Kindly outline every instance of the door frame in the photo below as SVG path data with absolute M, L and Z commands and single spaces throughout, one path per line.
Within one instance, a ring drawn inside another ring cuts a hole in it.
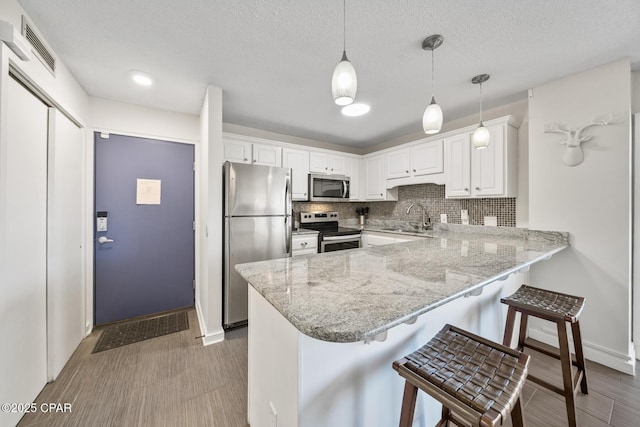
M 95 326 L 94 321 L 95 303 L 94 299 L 95 281 L 95 258 L 94 223 L 93 219 L 95 206 L 95 145 L 94 136 L 95 132 L 102 133 L 115 134 L 130 137 L 135 137 L 190 145 L 194 145 L 194 160 L 195 164 L 194 179 L 194 209 L 196 225 L 196 231 L 194 231 L 194 240 L 195 246 L 194 250 L 195 262 L 194 268 L 197 287 L 200 265 L 200 247 L 197 236 L 198 220 L 197 212 L 200 206 L 200 169 L 199 165 L 200 147 L 199 141 L 172 137 L 168 137 L 99 127 L 86 127 L 85 139 L 87 143 L 85 154 L 86 173 L 85 216 L 86 220 L 85 237 L 85 256 L 86 262 L 85 273 L 86 293 L 85 306 L 86 310 L 85 317 L 85 332 L 87 336 Z

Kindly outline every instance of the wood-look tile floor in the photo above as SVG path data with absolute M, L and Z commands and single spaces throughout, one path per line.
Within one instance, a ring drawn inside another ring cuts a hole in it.
M 71 414 L 42 413 L 26 414 L 18 425 L 39 427 L 70 426 L 172 426 L 247 427 L 247 328 L 240 328 L 226 333 L 224 342 L 204 347 L 197 336 L 201 336 L 195 311 L 189 310 L 189 330 L 188 330 L 93 354 L 91 353 L 102 331 L 95 331 L 83 340 L 54 383 L 47 384 L 36 400 L 38 406 L 42 403 L 72 403 Z
M 18 426 L 187 426 L 246 427 L 247 397 L 247 329 L 243 328 L 227 332 L 225 342 L 204 347 L 195 337 L 200 335 L 195 311 L 189 311 L 189 330 L 94 354 L 90 354 L 101 332 L 95 331 L 82 342 L 56 381 L 47 385 L 37 399 L 37 404 L 45 402 L 72 403 L 72 414 L 26 414 Z M 620 427 L 640 427 L 640 375 L 634 378 L 589 361 L 587 365 L 589 395 L 578 393 L 577 402 L 579 427 L 613 426 Z M 523 394 L 527 427 L 567 427 L 565 407 L 562 397 L 527 381 Z M 535 352 L 530 368 L 538 375 L 557 382 L 562 377 L 557 361 Z M 503 425 L 511 427 L 511 419 Z

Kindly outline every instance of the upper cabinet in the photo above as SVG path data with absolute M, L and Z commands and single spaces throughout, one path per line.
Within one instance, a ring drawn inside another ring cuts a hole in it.
M 423 141 L 411 146 L 390 151 L 386 154 L 387 162 L 387 187 L 393 187 L 399 185 L 408 185 L 424 183 L 431 183 L 442 184 L 444 168 L 443 141 L 441 140 Z M 439 174 L 441 176 L 433 176 Z
M 259 165 L 282 167 L 282 148 L 276 145 L 256 143 L 252 141 L 249 137 L 245 137 L 232 135 L 223 135 L 223 154 L 224 160 L 239 163 L 250 163 Z
M 319 173 L 341 175 L 347 175 L 349 158 L 344 156 L 322 152 L 311 152 L 310 153 L 310 173 Z
M 515 197 L 517 193 L 517 130 L 508 118 L 484 123 L 491 135 L 489 147 L 479 150 L 472 148 L 470 132 L 450 137 L 445 140 L 445 152 L 446 174 L 445 195 L 450 198 L 463 197 Z
M 388 190 L 386 183 L 386 155 L 377 155 L 369 157 L 365 157 L 363 164 L 365 169 L 364 174 L 365 200 L 397 200 L 397 187 L 393 190 Z
M 292 199 L 295 201 L 304 201 L 308 200 L 308 185 L 309 163 L 309 151 L 293 149 L 286 147 L 282 150 L 283 160 L 283 167 L 292 169 Z

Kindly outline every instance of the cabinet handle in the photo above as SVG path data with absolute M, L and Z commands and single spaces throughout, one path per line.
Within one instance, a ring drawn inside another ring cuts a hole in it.
M 464 191 L 469 191 L 469 189 L 468 188 L 464 188 Z
M 405 170 L 406 173 L 409 173 L 409 170 Z
M 383 193 L 380 193 L 381 198 L 383 195 Z
M 243 161 L 247 161 L 247 158 L 244 158 Z
M 302 195 L 307 196 L 307 193 L 306 192 Z
M 328 170 L 328 167 L 325 167 L 325 170 Z
M 413 169 L 414 174 L 416 171 L 416 169 Z
M 256 163 L 258 161 L 254 159 L 253 162 L 254 163 Z
M 478 187 L 475 188 L 476 191 L 480 191 L 480 188 Z

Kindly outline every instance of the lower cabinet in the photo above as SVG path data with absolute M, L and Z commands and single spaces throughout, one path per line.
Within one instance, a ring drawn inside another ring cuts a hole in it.
M 318 252 L 317 241 L 318 243 L 318 236 L 317 232 L 312 234 L 294 234 L 292 237 L 292 256 L 295 256 L 309 254 L 314 254 Z
M 423 239 L 423 237 L 406 235 L 402 235 L 387 233 L 382 233 L 367 231 L 362 233 L 362 247 L 371 247 L 392 244 L 405 242 L 415 240 Z

